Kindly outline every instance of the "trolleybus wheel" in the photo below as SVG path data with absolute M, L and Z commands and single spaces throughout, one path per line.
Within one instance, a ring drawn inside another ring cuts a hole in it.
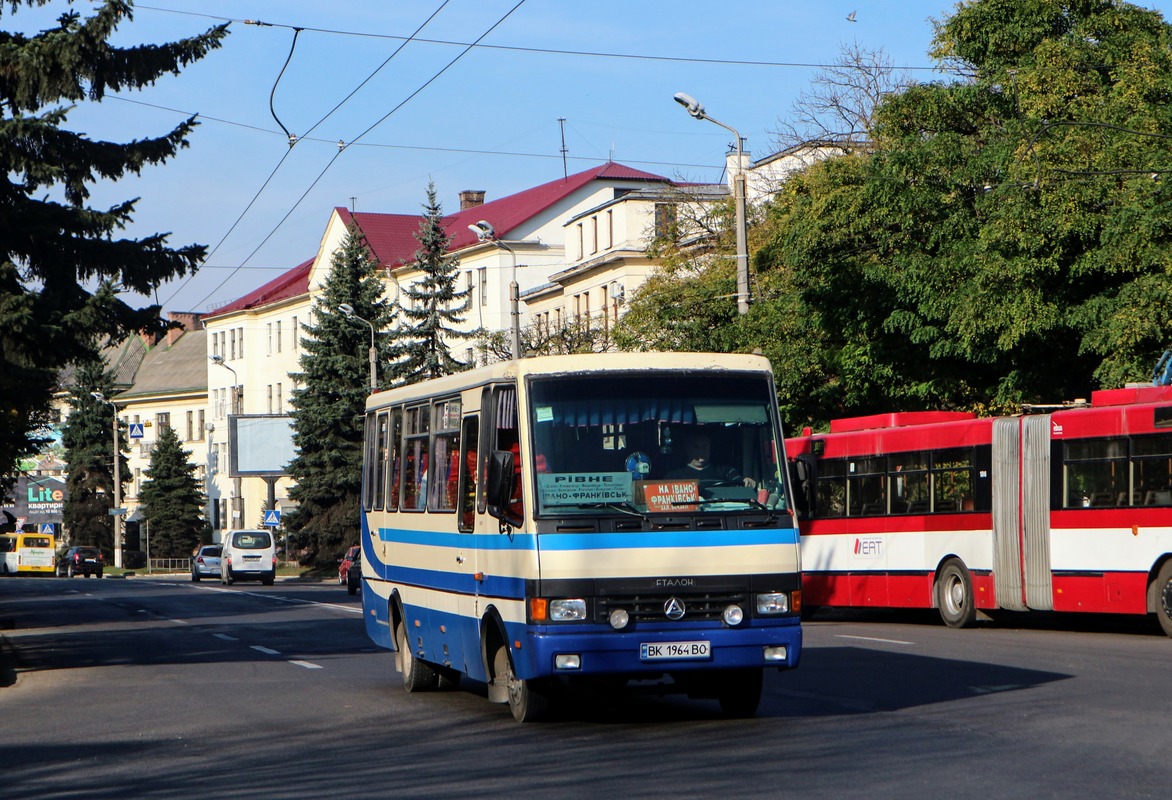
M 756 713 L 762 696 L 763 672 L 762 668 L 752 668 L 748 669 L 727 670 L 716 673 L 717 689 L 717 698 L 724 716 L 734 718 L 748 718 Z
M 936 595 L 938 610 L 943 621 L 948 627 L 962 628 L 970 626 L 974 622 L 976 614 L 971 578 L 963 563 L 955 559 L 949 559 L 942 567 L 936 585 Z
M 1172 559 L 1161 567 L 1156 580 L 1156 595 L 1155 612 L 1161 627 L 1165 634 L 1172 638 Z
M 434 689 L 437 683 L 437 675 L 430 665 L 417 659 L 411 649 L 404 620 L 400 619 L 396 627 L 397 665 L 402 677 L 404 689 L 409 692 L 416 692 Z
M 507 685 L 509 706 L 515 720 L 522 723 L 537 721 L 545 717 L 549 710 L 549 700 L 548 695 L 534 687 L 533 681 L 520 679 L 516 676 L 507 647 L 503 644 L 497 650 L 494 656 L 494 675 L 497 680 L 504 679 Z

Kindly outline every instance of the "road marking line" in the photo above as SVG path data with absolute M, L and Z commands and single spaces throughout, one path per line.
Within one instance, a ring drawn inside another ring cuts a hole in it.
M 253 645 L 251 648 L 260 652 L 271 655 L 282 655 L 279 651 L 271 649 L 266 647 Z
M 914 645 L 914 642 L 907 641 L 873 637 L 840 634 L 836 636 L 839 638 L 850 639 L 883 643 L 905 645 Z
M 195 590 L 229 593 L 238 595 L 262 598 L 272 601 L 278 601 L 293 604 L 315 606 L 348 613 L 361 615 L 363 612 L 362 608 L 295 598 L 287 598 L 275 595 L 256 592 L 249 592 L 221 587 L 203 586 L 184 584 L 183 585 Z
M 179 619 L 168 619 L 169 622 L 180 625 L 185 625 L 189 624 L 187 621 Z
M 239 641 L 239 639 L 225 634 L 220 633 L 212 634 L 214 637 L 225 641 L 230 641 L 232 642 Z
M 297 660 L 292 660 L 288 663 L 295 665 L 300 666 L 307 669 L 324 669 L 321 665 L 314 664 L 310 662 L 303 661 Z

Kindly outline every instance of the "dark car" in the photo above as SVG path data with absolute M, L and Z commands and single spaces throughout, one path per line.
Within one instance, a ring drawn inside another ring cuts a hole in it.
M 361 549 L 355 548 L 351 563 L 348 569 L 346 581 L 347 590 L 350 595 L 355 595 L 360 591 L 362 582 L 361 571 Z
M 86 546 L 70 547 L 58 556 L 56 566 L 56 575 L 72 577 L 79 574 L 83 575 L 88 578 L 91 574 L 101 579 L 105 562 L 101 553 L 96 547 Z
M 349 569 L 357 554 L 360 550 L 360 546 L 350 546 L 343 557 L 338 560 L 339 567 L 338 572 L 338 584 L 347 585 L 347 574 Z

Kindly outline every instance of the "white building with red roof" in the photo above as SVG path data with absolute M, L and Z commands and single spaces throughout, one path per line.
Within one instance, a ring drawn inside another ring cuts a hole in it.
M 615 301 L 637 288 L 651 268 L 644 251 L 655 228 L 656 208 L 670 201 L 674 183 L 664 177 L 612 162 L 485 203 L 482 192 L 462 192 L 459 208 L 443 217 L 452 253 L 458 255 L 465 286 L 473 291 L 465 323 L 468 330 L 506 331 L 511 326 L 509 283 L 515 277 L 521 290 L 520 325 L 619 312 Z M 309 321 L 315 298 L 326 279 L 333 257 L 350 225 L 359 229 L 384 272 L 389 299 L 419 276 L 413 265 L 422 215 L 357 212 L 339 206 L 330 213 L 317 255 L 244 296 L 206 315 L 208 370 L 208 469 L 209 518 L 217 539 L 223 530 L 261 526 L 270 489 L 262 478 L 229 475 L 229 445 L 226 422 L 229 414 L 287 414 L 293 385 L 290 375 L 299 371 L 301 326 Z M 480 240 L 469 227 L 486 221 L 507 247 Z M 275 482 L 276 509 L 288 508 L 288 477 Z M 481 355 L 469 351 L 455 354 L 464 360 Z

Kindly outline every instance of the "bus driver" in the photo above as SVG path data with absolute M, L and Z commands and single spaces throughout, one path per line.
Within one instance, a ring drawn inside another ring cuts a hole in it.
M 734 467 L 714 464 L 710 461 L 711 439 L 707 434 L 699 433 L 689 437 L 686 448 L 687 463 L 682 467 L 668 473 L 666 477 L 674 479 L 696 479 L 710 483 L 723 483 L 738 484 L 754 488 L 758 485 L 753 478 L 741 475 Z

